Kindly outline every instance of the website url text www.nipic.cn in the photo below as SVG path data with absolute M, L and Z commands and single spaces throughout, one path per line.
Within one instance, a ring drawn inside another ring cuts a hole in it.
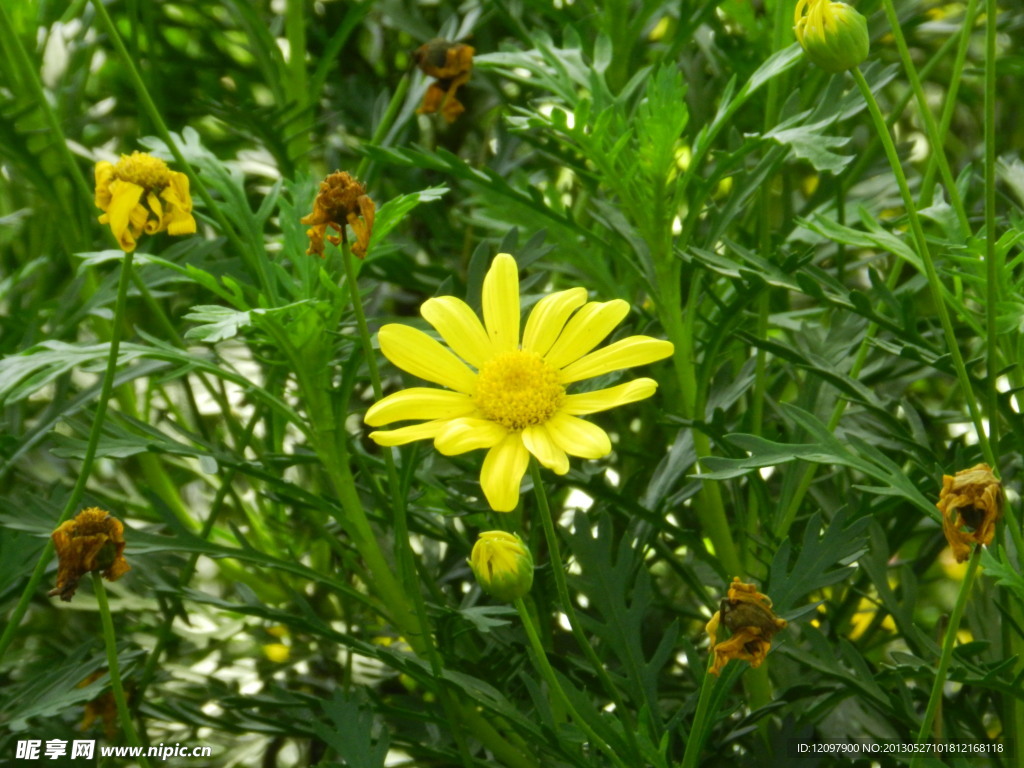
M 25 760 L 56 759 L 62 757 L 92 759 L 96 752 L 96 742 L 92 740 L 72 740 L 50 739 L 52 740 L 17 740 L 15 759 Z M 166 760 L 172 757 L 188 758 L 193 757 L 211 757 L 212 747 L 195 747 L 183 746 L 176 742 L 173 746 L 161 743 L 157 746 L 144 747 L 112 746 L 99 748 L 99 755 L 105 757 L 146 757 Z

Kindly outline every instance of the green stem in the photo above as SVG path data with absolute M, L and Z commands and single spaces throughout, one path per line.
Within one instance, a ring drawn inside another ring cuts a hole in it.
M 715 684 L 719 679 L 710 672 L 713 661 L 714 655 L 713 652 L 705 669 L 697 706 L 691 728 L 687 740 L 683 758 L 680 768 L 696 768 L 703 745 L 706 738 L 706 733 L 710 726 L 709 719 L 710 702 Z
M 76 482 L 59 518 L 54 527 L 58 526 L 69 518 L 78 505 L 84 493 L 92 468 L 114 382 L 129 284 L 131 279 L 133 253 L 127 252 L 122 261 L 115 305 L 109 352 L 98 399 L 96 413 L 90 432 L 85 452 Z M 26 587 L 0 638 L 0 661 L 6 652 L 36 590 L 43 577 L 53 553 L 53 542 L 48 540 Z
M 920 219 L 891 136 L 876 100 L 859 68 L 853 68 L 851 72 L 863 96 L 899 187 L 915 242 L 943 330 L 947 347 L 951 355 L 955 372 L 972 420 L 977 440 L 986 461 L 993 467 L 998 466 L 996 461 L 958 344 L 945 299 L 943 288 L 931 255 Z
M 599 735 L 595 732 L 583 717 L 579 714 L 565 693 L 557 678 L 541 643 L 536 629 L 522 598 L 518 598 L 513 602 L 519 614 L 530 643 L 537 668 L 547 683 L 551 692 L 577 724 L 600 749 L 605 752 L 614 764 L 620 768 L 626 768 L 626 765 L 611 746 Z
M 97 15 L 100 19 L 142 104 L 153 123 L 157 133 L 173 155 L 176 161 L 187 173 L 210 214 L 216 221 L 238 255 L 251 262 L 251 249 L 246 246 L 214 200 L 203 180 L 194 170 L 174 140 L 150 94 L 105 7 L 103 0 L 91 0 Z M 276 306 L 276 283 L 271 280 L 262 261 L 257 258 L 251 266 L 261 282 L 261 287 Z
M 439 681 L 441 703 L 451 719 L 457 719 L 458 710 L 454 708 L 452 698 L 448 689 L 443 683 L 443 664 L 433 639 L 433 631 L 416 575 L 415 563 L 408 528 L 408 513 L 405 496 L 402 492 L 392 448 L 384 448 L 382 452 L 387 472 L 394 526 L 395 552 L 399 573 L 399 580 L 413 600 L 417 621 L 434 677 Z M 356 318 L 358 331 L 376 401 L 383 397 L 381 378 L 357 281 L 354 257 L 347 242 L 343 242 L 342 254 L 351 301 Z M 456 727 L 452 731 L 463 762 L 468 768 L 473 762 L 465 741 L 462 728 Z
M 916 744 L 923 744 L 927 740 L 940 703 L 957 636 L 961 618 L 979 565 L 982 548 L 976 544 L 971 558 L 946 629 L 938 667 L 928 703 L 918 734 Z M 912 768 L 916 768 L 922 758 L 917 756 L 912 763 Z
M 634 732 L 635 727 L 630 710 L 626 708 L 619 692 L 580 626 L 568 588 L 565 575 L 566 569 L 563 561 L 550 507 L 544 487 L 539 464 L 531 457 L 530 464 L 530 471 L 553 572 L 559 599 L 573 635 L 613 703 L 617 714 L 624 719 L 624 730 L 631 743 L 631 747 L 637 748 Z M 648 701 L 648 712 L 652 719 L 653 734 L 658 732 L 657 724 L 653 722 L 654 709 Z
M 785 508 L 782 516 L 774 530 L 775 537 L 779 540 L 785 539 L 814 477 L 815 472 L 819 464 L 810 462 L 804 468 L 796 489 Z M 878 323 L 870 322 L 861 341 L 849 374 L 850 379 L 857 379 L 865 363 L 874 338 L 879 328 Z M 826 428 L 831 432 L 835 431 L 846 409 L 847 402 L 841 395 L 834 407 Z M 902 271 L 902 262 L 897 259 L 894 263 L 886 282 L 887 289 L 891 292 L 898 284 Z
M 674 346 L 673 359 L 680 390 L 680 409 L 684 419 L 698 418 L 696 396 L 698 387 L 696 378 L 693 343 L 694 336 L 693 319 L 701 289 L 701 282 L 698 275 L 691 281 L 689 298 L 685 306 L 692 311 L 684 311 L 677 263 L 660 278 L 662 286 L 657 309 L 666 334 Z M 710 538 L 717 557 L 729 576 L 743 575 L 744 572 L 728 521 L 719 485 L 716 481 L 706 480 L 702 483 L 701 495 L 694 507 L 703 533 Z M 692 436 L 698 461 L 711 455 L 710 441 L 707 435 L 698 429 L 692 429 Z
M 999 312 L 999 278 L 1000 266 L 997 262 L 996 245 L 996 146 L 995 127 L 996 81 L 996 42 L 997 10 L 995 0 L 986 0 L 986 24 L 984 122 L 984 219 L 986 282 L 985 306 L 986 310 L 986 334 L 987 406 L 989 414 L 989 427 L 992 442 L 998 447 L 999 441 L 999 420 L 997 378 L 999 367 L 999 347 L 996 324 Z M 998 475 L 998 465 L 990 463 Z
M 412 80 L 407 72 L 401 79 L 383 115 L 370 140 L 370 145 L 378 146 L 385 137 L 392 126 L 404 101 Z M 371 161 L 369 156 L 364 156 L 357 168 L 355 176 L 359 179 L 363 179 L 369 167 Z
M 84 200 L 89 201 L 93 200 L 93 192 L 73 154 L 70 149 L 59 120 L 50 104 L 38 74 L 39 68 L 32 62 L 19 37 L 6 10 L 5 3 L 0 3 L 0 22 L 2 26 L 7 47 L 20 68 L 22 77 L 26 80 L 35 106 L 41 111 L 49 132 L 49 145 L 55 148 L 68 172 L 79 197 L 79 201 Z M 75 209 L 65 195 L 63 183 L 55 183 L 52 191 L 61 199 L 62 208 L 67 212 Z M 83 242 L 82 223 L 78 217 L 69 217 L 75 234 L 73 242 Z
M 931 156 L 937 164 L 964 237 L 968 236 L 971 230 L 966 212 L 945 154 L 944 143 L 926 99 L 918 73 L 909 52 L 892 0 L 883 0 L 883 5 L 903 66 L 915 95 L 930 147 Z
M 950 79 L 949 89 L 945 95 L 943 108 L 939 123 L 938 133 L 941 146 L 945 146 L 945 141 L 957 103 L 957 96 L 972 34 L 978 0 L 969 0 L 965 12 Z M 934 153 L 930 153 L 919 191 L 920 206 L 925 207 L 931 205 L 937 161 Z M 933 57 L 931 64 L 939 58 Z M 921 74 L 925 75 L 924 68 Z
M 105 643 L 112 692 L 114 697 L 122 730 L 127 738 L 130 746 L 137 747 L 142 746 L 129 713 L 120 674 L 115 631 L 102 578 L 99 573 L 93 572 L 92 579 L 100 615 Z M 146 757 L 140 753 L 138 757 L 139 764 L 144 768 L 149 768 L 149 763 Z

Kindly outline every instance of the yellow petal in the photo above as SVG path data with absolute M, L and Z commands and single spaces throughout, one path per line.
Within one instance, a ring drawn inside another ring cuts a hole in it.
M 560 408 L 561 412 L 573 415 L 584 415 L 602 411 L 648 398 L 654 394 L 658 386 L 655 380 L 648 378 L 640 378 L 614 387 L 590 392 L 568 395 Z
M 159 198 L 156 193 L 152 191 L 148 191 L 146 195 L 146 201 L 150 209 L 155 216 L 155 219 L 148 219 L 144 226 L 146 234 L 154 234 L 166 229 L 166 222 L 162 205 Z
M 459 299 L 449 296 L 430 299 L 421 306 L 421 314 L 439 333 L 452 350 L 468 363 L 479 369 L 494 353 L 494 348 L 482 324 L 469 305 Z
M 476 375 L 471 371 L 454 355 L 440 344 L 419 330 L 400 324 L 390 324 L 382 327 L 378 335 L 381 351 L 396 366 L 416 376 L 467 394 L 472 394 L 475 388 Z
M 531 312 L 527 321 L 523 337 L 522 349 L 534 352 L 543 357 L 549 350 L 561 333 L 570 315 L 586 302 L 587 292 L 582 286 L 548 295 L 538 301 Z
M 565 384 L 622 369 L 646 364 L 669 357 L 673 352 L 674 348 L 671 342 L 660 340 L 645 336 L 631 336 L 584 356 L 561 370 L 559 379 Z
M 625 318 L 629 311 L 629 304 L 621 299 L 607 302 L 592 302 L 585 305 L 570 319 L 565 328 L 545 357 L 547 363 L 556 368 L 561 368 L 578 359 L 592 350 Z
M 111 199 L 107 214 L 111 229 L 123 251 L 133 251 L 135 247 L 135 240 L 128 228 L 139 219 L 135 207 L 143 208 L 138 204 L 144 191 L 141 186 L 120 180 L 113 180 L 110 185 Z
M 389 395 L 371 406 L 364 417 L 364 422 L 373 427 L 386 425 L 398 421 L 413 420 L 453 419 L 471 413 L 475 407 L 471 398 L 463 394 L 449 391 L 430 388 L 414 387 Z
M 485 325 L 496 352 L 505 352 L 517 349 L 519 344 L 520 307 L 519 296 L 518 267 L 513 257 L 508 254 L 497 254 L 484 280 L 482 295 L 482 306 Z
M 419 440 L 434 438 L 447 424 L 447 420 L 437 420 L 391 430 L 370 432 L 369 437 L 379 445 L 386 446 L 396 446 Z
M 460 418 L 450 421 L 446 427 L 435 439 L 434 445 L 439 452 L 445 455 L 457 455 L 473 450 L 488 448 L 492 448 L 500 442 L 508 435 L 508 431 L 502 426 L 492 421 L 476 418 Z
M 110 185 L 114 176 L 114 165 L 105 161 L 101 161 L 96 164 L 94 172 L 95 180 L 95 195 L 94 199 L 96 207 L 106 212 L 108 209 L 111 199 Z
M 611 452 L 612 446 L 607 433 L 599 427 L 582 419 L 559 412 L 547 422 L 545 426 L 556 445 L 570 455 L 590 459 L 600 458 Z
M 542 465 L 560 475 L 566 474 L 569 469 L 569 462 L 568 457 L 564 451 L 556 445 L 544 425 L 534 425 L 524 429 L 522 433 L 522 440 L 528 451 L 535 456 Z
M 529 455 L 519 434 L 512 433 L 490 450 L 484 460 L 480 477 L 482 489 L 492 509 L 499 512 L 512 512 L 518 503 L 521 480 L 528 466 Z
M 192 209 L 192 202 L 189 192 L 189 181 L 187 175 L 179 172 L 172 172 L 169 186 L 162 192 L 161 197 L 168 203 L 168 219 L 166 228 L 170 235 L 181 235 L 192 234 L 196 232 L 196 222 L 191 213 Z

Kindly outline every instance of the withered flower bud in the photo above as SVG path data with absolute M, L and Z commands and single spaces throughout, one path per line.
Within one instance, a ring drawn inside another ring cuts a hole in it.
M 469 45 L 438 39 L 434 39 L 423 45 L 413 53 L 417 66 L 428 76 L 437 78 L 428 88 L 417 114 L 431 114 L 440 111 L 447 122 L 451 123 L 466 109 L 456 96 L 457 89 L 469 81 L 475 49 Z
M 312 225 L 307 234 L 311 242 L 306 254 L 317 254 L 323 259 L 325 234 L 328 227 L 340 233 L 340 236 L 326 235 L 326 240 L 335 245 L 347 242 L 346 223 L 352 228 L 356 241 L 352 246 L 352 252 L 360 259 L 365 258 L 371 237 L 375 213 L 375 204 L 366 194 L 365 187 L 347 172 L 334 172 L 322 181 L 314 203 L 314 211 L 300 220 L 302 224 Z
M 764 660 L 771 646 L 771 638 L 789 623 L 773 614 L 771 600 L 757 591 L 755 585 L 742 582 L 735 576 L 725 598 L 720 601 L 720 608 L 706 625 L 715 662 L 709 672 L 718 676 L 730 659 L 747 660 L 753 668 L 759 667 Z M 733 633 L 729 639 L 717 644 L 717 632 L 721 622 Z
M 993 538 L 996 524 L 1002 516 L 1004 497 L 1002 486 L 987 464 L 982 463 L 971 468 L 957 472 L 954 478 L 945 474 L 939 500 L 936 505 L 942 516 L 943 531 L 958 562 L 966 561 L 970 555 L 970 544 L 989 545 Z
M 80 580 L 86 573 L 99 571 L 108 581 L 116 581 L 131 568 L 123 556 L 125 545 L 122 522 L 100 508 L 86 508 L 74 518 L 63 523 L 51 534 L 58 559 L 57 587 L 48 593 L 50 597 L 59 595 L 62 601 L 69 602 L 75 594 Z

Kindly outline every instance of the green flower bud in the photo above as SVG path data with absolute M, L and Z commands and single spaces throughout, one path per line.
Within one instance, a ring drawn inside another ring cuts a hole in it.
M 869 51 L 869 37 L 865 17 L 846 3 L 827 0 L 798 0 L 794 18 L 794 31 L 798 41 L 811 61 L 829 73 L 839 73 L 856 67 L 867 58 Z
M 532 586 L 534 565 L 531 553 L 518 536 L 502 531 L 488 531 L 480 534 L 478 540 L 473 548 L 469 562 L 479 584 L 484 591 L 501 601 L 511 602 L 526 595 Z

